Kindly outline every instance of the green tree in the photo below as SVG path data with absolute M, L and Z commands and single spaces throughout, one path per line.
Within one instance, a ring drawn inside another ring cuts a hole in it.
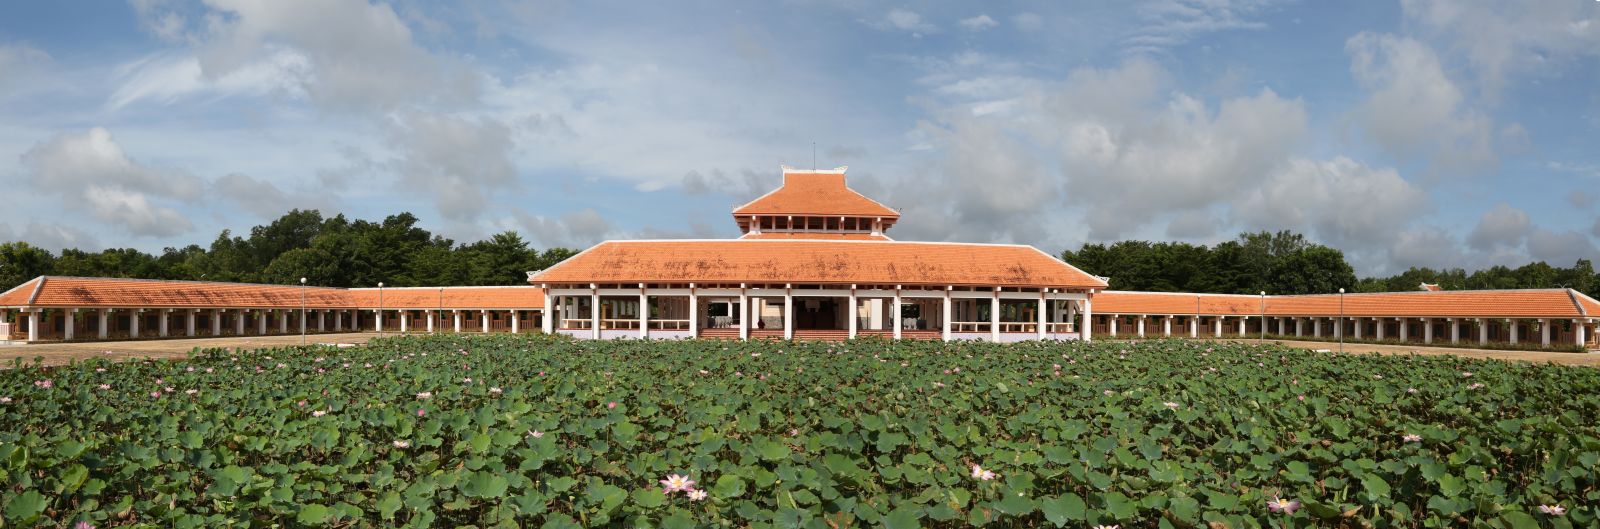
M 1323 294 L 1337 292 L 1338 288 L 1354 289 L 1357 281 L 1353 269 L 1345 260 L 1341 251 L 1321 246 L 1312 246 L 1281 257 L 1273 265 L 1270 274 L 1268 293 L 1278 295 L 1313 294 Z
M 49 251 L 31 245 L 25 242 L 0 243 L 0 292 L 8 291 L 12 288 L 36 277 L 54 273 L 56 258 Z

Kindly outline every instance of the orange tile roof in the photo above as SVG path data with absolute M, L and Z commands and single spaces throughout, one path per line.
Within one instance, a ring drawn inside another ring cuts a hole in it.
M 305 307 L 323 309 L 346 308 L 377 309 L 379 302 L 378 289 L 353 289 L 236 283 L 43 276 L 0 294 L 0 306 L 11 307 L 111 308 L 124 307 L 185 308 L 300 308 L 303 292 Z M 442 307 L 448 309 L 543 309 L 543 291 L 535 286 L 491 286 L 487 287 L 447 287 L 443 288 Z M 395 309 L 428 309 L 442 306 L 439 287 L 383 289 L 383 307 Z
M 1469 317 L 1567 318 L 1600 316 L 1600 303 L 1567 288 L 1532 290 L 1429 291 L 1345 294 L 1342 314 L 1351 317 Z M 1095 312 L 1109 314 L 1183 315 L 1196 313 L 1196 298 L 1200 299 L 1199 313 L 1206 315 L 1261 315 L 1260 297 L 1245 295 L 1184 294 L 1113 291 L 1103 291 L 1092 298 Z M 1267 296 L 1265 313 L 1269 316 L 1337 316 L 1341 314 L 1339 294 L 1320 294 L 1296 296 Z
M 343 289 L 233 283 L 45 276 L 34 280 L 41 284 L 36 295 L 20 304 L 13 304 L 9 295 L 0 303 L 7 306 L 66 307 L 93 308 L 98 307 L 214 308 L 288 308 L 301 306 L 302 292 L 307 308 L 337 308 L 349 306 Z
M 1105 282 L 1032 247 L 1012 245 L 872 241 L 752 240 L 605 241 L 529 279 L 533 283 L 788 283 L 998 286 L 1071 288 L 1104 288 Z
M 1179 293 L 1104 291 L 1093 295 L 1093 309 L 1095 313 L 1115 314 L 1181 315 L 1198 313 L 1208 315 L 1260 315 L 1261 301 L 1260 296 Z
M 847 187 L 843 170 L 811 172 L 785 169 L 782 187 L 733 210 L 733 215 L 798 215 L 876 217 L 888 219 L 898 219 L 898 212 Z
M 384 308 L 429 309 L 542 309 L 544 305 L 543 288 L 529 286 L 484 286 L 480 287 L 433 287 L 383 288 L 381 302 Z M 379 288 L 361 288 L 347 290 L 349 299 L 357 308 L 368 309 L 378 308 L 380 303 Z
M 747 233 L 739 238 L 747 240 L 755 239 L 826 240 L 864 240 L 887 241 L 893 240 L 886 236 L 867 233 L 786 233 L 761 232 L 763 233 Z

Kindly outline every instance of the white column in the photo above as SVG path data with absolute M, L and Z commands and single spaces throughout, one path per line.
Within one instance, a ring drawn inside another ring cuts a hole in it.
M 1333 325 L 1333 336 L 1338 339 L 1343 339 L 1343 336 L 1345 324 L 1344 318 L 1339 318 L 1337 319 L 1330 319 L 1330 321 Z
M 375 330 L 380 333 L 384 332 L 383 331 L 383 323 L 384 319 L 383 310 L 379 310 L 375 312 Z
M 851 285 L 848 297 L 847 321 L 848 335 L 849 339 L 856 339 L 858 331 L 858 309 L 855 285 Z
M 690 338 L 698 338 L 699 309 L 697 292 L 694 285 L 690 283 L 689 300 L 689 316 Z
M 136 338 L 140 335 L 139 331 L 141 315 L 140 309 L 130 309 L 130 338 Z
M 649 298 L 641 286 L 641 292 L 639 296 L 639 337 L 642 339 L 649 337 Z
M 400 331 L 403 335 L 409 332 L 409 326 L 411 318 L 410 310 L 401 310 L 396 312 L 400 317 Z
M 342 332 L 343 330 L 342 320 L 343 310 L 337 310 L 333 312 L 334 318 L 334 332 Z
M 245 309 L 235 309 L 236 311 L 235 323 L 236 331 L 235 330 L 236 335 L 243 336 L 245 333 L 246 320 L 248 313 Z
M 453 328 L 453 332 L 457 333 L 461 333 L 462 316 L 459 310 L 452 310 Z
M 739 319 L 739 336 L 741 340 L 749 340 L 749 335 L 750 324 L 749 320 L 752 313 L 747 290 L 741 284 L 739 309 L 741 312 Z
M 1218 316 L 1214 319 L 1215 335 L 1217 338 L 1221 338 L 1223 335 L 1223 322 L 1224 316 Z
M 1295 318 L 1295 337 L 1304 337 L 1304 321 L 1299 318 Z
M 1517 320 L 1511 319 L 1507 321 L 1509 331 L 1510 343 L 1514 345 L 1519 343 L 1520 336 L 1520 329 Z
M 1048 319 L 1047 304 L 1045 297 L 1045 292 L 1042 291 L 1037 305 L 1038 325 L 1037 331 L 1038 339 L 1043 340 L 1046 338 L 1047 334 Z
M 1247 333 L 1247 321 L 1249 317 L 1245 316 L 1240 318 L 1239 324 L 1239 328 L 1238 332 L 1239 336 L 1244 337 Z
M 1352 318 L 1352 324 L 1354 332 L 1354 338 L 1358 340 L 1362 339 L 1363 334 L 1364 320 L 1360 318 Z
M 1173 316 L 1166 316 L 1164 319 L 1164 336 L 1169 338 L 1172 334 L 1172 330 Z
M 488 310 L 480 310 L 481 333 L 490 333 L 490 316 Z
M 786 287 L 784 295 L 784 316 L 783 320 L 784 332 L 784 339 L 793 340 L 793 304 L 792 287 Z
M 1458 344 L 1460 340 L 1460 320 L 1455 318 L 1449 318 L 1450 326 L 1450 339 L 1452 344 Z
M 1286 322 L 1284 318 L 1278 316 L 1277 320 L 1278 326 L 1278 336 L 1287 336 L 1286 327 Z
M 1400 341 L 1404 342 L 1409 341 L 1410 336 L 1409 333 L 1409 318 L 1398 318 L 1399 335 Z
M 1574 319 L 1571 323 L 1573 329 L 1573 333 L 1575 337 L 1575 345 L 1581 348 L 1585 346 L 1587 342 L 1585 334 L 1587 330 L 1586 323 L 1581 320 Z
M 892 337 L 897 340 L 902 339 L 903 325 L 902 312 L 903 308 L 902 304 L 903 302 L 898 287 L 892 302 L 893 312 L 891 320 L 893 323 Z
M 998 296 L 999 289 L 997 286 L 991 295 L 991 314 L 990 318 L 991 328 L 991 342 L 998 342 L 1000 338 L 1000 304 Z
M 185 328 L 186 336 L 193 337 L 196 335 L 196 322 L 199 310 L 197 309 L 190 309 L 186 311 L 187 318 L 186 316 Z
M 1423 318 L 1422 320 L 1424 327 L 1424 343 L 1430 344 L 1433 343 L 1433 320 L 1430 318 Z
M 1384 319 L 1380 318 L 1374 318 L 1374 322 L 1376 327 L 1375 336 L 1377 341 L 1383 341 L 1386 336 L 1386 323 Z
M 1118 331 L 1118 317 L 1114 316 L 1108 316 L 1108 330 L 1111 335 L 1115 337 Z
M 274 314 L 279 315 L 279 334 L 288 334 L 288 319 L 285 311 L 274 311 Z
M 601 326 L 601 300 L 597 289 L 597 285 L 591 285 L 591 334 L 593 339 L 599 339 L 601 335 L 600 324 Z
M 1481 318 L 1477 319 L 1479 334 L 1479 344 L 1488 344 L 1488 320 Z
M 1550 319 L 1541 319 L 1539 320 L 1541 331 L 1541 347 L 1549 347 L 1551 342 L 1550 325 Z
M 554 334 L 554 316 L 556 312 L 555 300 L 547 286 L 544 290 L 544 302 L 542 316 L 541 328 L 546 335 Z
M 1146 333 L 1146 325 L 1147 315 L 1139 315 L 1137 321 L 1137 336 L 1143 338 Z
M 106 339 L 108 336 L 108 322 L 110 311 L 109 309 L 100 309 L 98 312 L 98 329 L 97 337 L 102 340 Z
M 38 341 L 39 334 L 38 330 L 40 325 L 40 313 L 37 308 L 28 313 L 28 329 L 27 340 L 30 342 L 34 342 Z
M 326 332 L 326 322 L 327 310 L 320 310 L 316 313 L 317 315 L 317 332 Z
M 514 334 L 520 334 L 520 311 L 514 309 L 509 312 L 511 327 L 511 332 Z
M 75 331 L 76 309 L 69 308 L 64 311 L 65 324 L 64 329 L 64 340 L 70 341 L 75 338 Z
M 1198 328 L 1200 317 L 1199 315 L 1194 315 L 1190 320 L 1189 324 L 1190 338 L 1198 338 Z
M 307 329 L 307 315 L 306 310 L 303 309 L 299 311 L 298 318 L 299 330 L 302 334 L 306 333 Z
M 1092 333 L 1092 300 L 1086 298 L 1083 303 L 1083 316 L 1084 325 L 1080 331 L 1082 339 L 1086 341 L 1091 341 Z
M 167 337 L 169 329 L 169 319 L 170 309 L 158 309 L 159 316 L 158 317 L 158 337 Z
M 942 340 L 947 341 L 951 341 L 951 323 L 952 309 L 950 296 L 948 286 L 943 299 L 942 314 Z
M 436 316 L 434 310 L 426 310 L 424 312 L 426 316 L 426 332 L 430 334 L 434 333 L 434 320 Z

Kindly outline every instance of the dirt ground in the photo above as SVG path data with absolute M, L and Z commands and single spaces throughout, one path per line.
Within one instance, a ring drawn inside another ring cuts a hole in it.
M 250 349 L 300 344 L 301 335 L 280 336 L 259 336 L 128 341 L 68 343 L 52 343 L 0 346 L 0 368 L 8 368 L 13 358 L 22 358 L 24 362 L 30 362 L 41 356 L 45 365 L 64 365 L 73 360 L 100 358 L 117 361 L 150 358 L 182 358 L 193 349 L 220 347 Z M 374 333 L 343 333 L 339 334 L 321 334 L 305 336 L 306 343 L 365 343 L 378 335 Z
M 1406 346 L 1345 343 L 1344 353 L 1361 354 L 1387 354 L 1454 355 L 1469 358 L 1486 358 L 1534 362 L 1538 363 L 1551 362 L 1568 365 L 1600 367 L 1600 352 L 1580 353 L 1568 352 L 1519 351 L 1433 347 L 1418 345 Z M 1269 340 L 1286 346 L 1316 350 L 1339 351 L 1340 345 L 1336 342 L 1273 340 Z M 1255 341 L 1234 339 L 1222 341 Z

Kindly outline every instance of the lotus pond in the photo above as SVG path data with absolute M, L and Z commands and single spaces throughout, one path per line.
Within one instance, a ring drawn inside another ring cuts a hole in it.
M 571 341 L 533 335 L 394 337 L 356 348 L 309 347 L 251 352 L 201 351 L 184 361 L 90 362 L 50 369 L 21 365 L 0 372 L 0 506 L 3 527 L 385 527 L 394 526 L 559 527 L 1095 527 L 1595 527 L 1600 499 L 1600 370 L 1449 357 L 1343 356 L 1270 346 L 1179 341 L 993 344 L 862 341 L 848 343 Z

